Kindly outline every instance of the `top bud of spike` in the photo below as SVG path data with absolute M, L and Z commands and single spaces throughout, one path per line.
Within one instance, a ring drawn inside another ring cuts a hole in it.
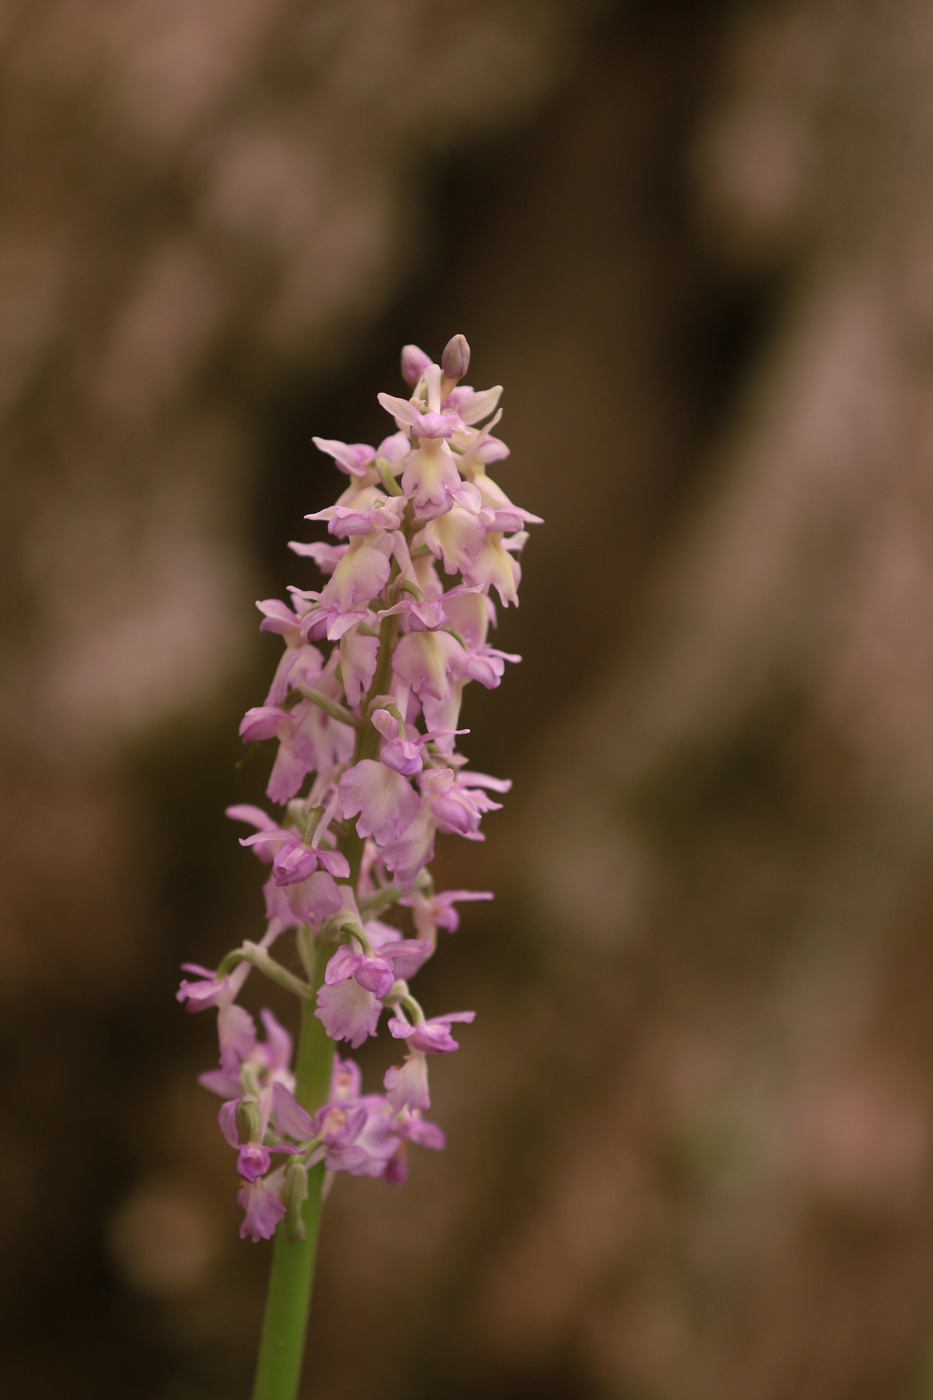
M 449 379 L 456 382 L 466 375 L 470 361 L 470 347 L 464 335 L 458 334 L 450 339 L 443 352 L 441 364 L 444 375 Z
M 416 345 L 411 344 L 403 347 L 401 355 L 401 365 L 402 375 L 406 382 L 414 389 L 424 371 L 431 363 L 430 357 Z

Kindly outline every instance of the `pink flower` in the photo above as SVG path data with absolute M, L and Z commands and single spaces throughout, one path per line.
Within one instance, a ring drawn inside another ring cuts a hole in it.
M 362 693 L 368 689 L 372 682 L 376 667 L 379 644 L 378 638 L 362 634 L 356 627 L 343 634 L 339 645 L 341 674 L 348 704 L 355 708 L 360 704 Z
M 373 447 L 363 444 L 348 444 L 313 436 L 312 440 L 318 449 L 333 457 L 337 465 L 350 476 L 363 477 L 375 455 Z
M 376 761 L 367 759 L 357 763 L 343 774 L 337 788 L 342 816 L 346 819 L 360 813 L 356 826 L 359 836 L 371 836 L 383 846 L 397 839 L 413 821 L 420 808 L 420 799 L 404 776 Z
M 401 836 L 384 847 L 381 854 L 387 870 L 393 874 L 396 882 L 406 892 L 433 855 L 435 834 L 437 827 L 430 805 L 425 802 L 410 824 L 406 827 Z
M 432 1018 L 418 1025 L 412 1025 L 398 1017 L 393 1017 L 389 1023 L 390 1033 L 396 1038 L 407 1039 L 410 1049 L 428 1053 L 447 1053 L 457 1050 L 458 1044 L 451 1035 L 450 1027 L 453 1022 L 471 1023 L 475 1018 L 475 1011 L 465 1011 Z
M 422 774 L 420 780 L 421 789 L 439 830 L 481 839 L 478 832 L 479 823 L 484 812 L 500 809 L 501 805 L 488 797 L 483 789 L 488 788 L 503 792 L 508 791 L 512 784 L 507 780 L 498 780 L 482 774 L 456 772 L 450 768 L 435 768 Z
M 274 880 L 277 885 L 287 885 L 304 881 L 320 867 L 336 878 L 345 878 L 349 873 L 349 863 L 341 852 L 309 846 L 295 828 L 283 828 L 275 823 L 259 809 L 244 804 L 227 809 L 226 815 L 255 825 L 259 828 L 253 836 L 239 839 L 242 846 L 254 848 L 260 859 L 272 862 Z
M 420 734 L 411 726 L 399 726 L 387 710 L 375 710 L 371 718 L 374 725 L 384 736 L 384 741 L 380 748 L 380 760 L 383 764 L 406 777 L 417 776 L 424 768 L 423 748 L 427 744 L 450 740 L 455 736 L 468 733 L 468 730 L 439 729 Z
M 476 1012 L 466 1011 L 433 1018 L 418 1025 L 412 1025 L 397 1015 L 388 1022 L 390 1032 L 394 1037 L 407 1039 L 410 1052 L 401 1066 L 394 1066 L 386 1072 L 384 1084 L 390 1104 L 396 1109 L 422 1110 L 430 1107 L 426 1054 L 431 1053 L 447 1053 L 457 1050 L 458 1044 L 450 1034 L 451 1022 L 473 1022 Z
M 364 989 L 371 992 L 380 999 L 386 995 L 395 979 L 391 964 L 386 958 L 377 954 L 367 954 L 363 952 L 358 941 L 354 938 L 351 946 L 341 946 L 329 961 L 325 974 L 325 985 L 333 986 L 353 976 Z
M 320 596 L 320 607 L 323 612 L 333 609 L 341 615 L 366 607 L 381 591 L 388 579 L 390 570 L 389 552 L 390 542 L 377 538 L 373 543 L 368 536 L 354 537 Z M 333 640 L 333 633 L 329 631 L 328 636 Z
M 329 538 L 289 547 L 323 574 L 321 587 L 288 587 L 288 601 L 260 600 L 261 629 L 282 638 L 282 654 L 264 702 L 248 710 L 239 729 L 244 742 L 277 741 L 266 794 L 285 808 L 279 821 L 251 804 L 237 804 L 228 814 L 252 827 L 242 842 L 269 868 L 264 890 L 267 927 L 260 945 L 246 943 L 220 966 L 236 965 L 225 977 L 189 963 L 178 996 L 190 1010 L 217 1009 L 221 1062 L 200 1081 L 221 1097 L 220 1130 L 237 1154 L 244 1238 L 268 1238 L 301 1198 L 310 1165 L 397 1182 L 405 1180 L 408 1144 L 443 1148 L 442 1130 L 420 1116 L 430 1105 L 427 1056 L 456 1051 L 453 1025 L 474 1020 L 471 1010 L 426 1019 L 408 984 L 436 948 L 438 931 L 458 928 L 457 902 L 491 898 L 489 892 L 436 891 L 428 869 L 438 832 L 481 841 L 481 821 L 510 783 L 470 770 L 456 749 L 463 689 L 472 681 L 495 689 L 513 656 L 490 644 L 497 606 L 516 604 L 526 527 L 539 518 L 514 505 L 489 472 L 509 451 L 493 433 L 500 419 L 500 387 L 479 391 L 461 382 L 470 367 L 466 338 L 455 334 L 436 363 L 416 346 L 404 347 L 401 368 L 411 396 L 378 395 L 394 429 L 378 446 L 314 438 L 346 476 L 336 503 L 307 515 Z M 327 960 L 313 1013 L 330 1039 L 357 1047 L 377 1032 L 384 1005 L 391 1036 L 406 1043 L 404 1058 L 384 1074 L 384 1093 L 363 1094 L 358 1066 L 335 1057 L 328 1102 L 312 1113 L 297 1100 L 290 1034 L 265 1010 L 261 1029 L 237 998 L 251 965 L 302 1000 L 319 956 Z M 287 1168 L 271 1166 L 277 1153 L 293 1158 Z
M 263 887 L 269 930 L 282 931 L 289 928 L 299 928 L 305 923 L 318 930 L 329 917 L 340 912 L 343 906 L 343 897 L 333 877 L 326 870 L 317 870 L 305 879 L 294 883 L 280 884 L 272 876 Z
M 517 591 L 521 576 L 520 566 L 509 551 L 516 546 L 503 542 L 503 533 L 489 530 L 480 549 L 470 558 L 464 561 L 463 576 L 466 582 L 488 591 L 491 587 L 495 587 L 504 606 L 518 602 Z
M 402 1065 L 390 1067 L 384 1077 L 384 1085 L 388 1101 L 397 1112 L 404 1109 L 421 1110 L 428 1109 L 430 1105 L 426 1056 L 418 1051 L 406 1057 Z
M 241 723 L 240 733 L 245 743 L 274 737 L 279 739 L 279 748 L 267 788 L 267 794 L 272 801 L 284 803 L 294 796 L 309 773 L 328 768 L 350 757 L 353 745 L 353 733 L 349 727 L 332 718 L 312 701 L 299 701 L 289 712 L 274 706 L 257 707 L 248 711 Z
M 333 506 L 305 516 L 309 520 L 327 520 L 329 534 L 350 536 L 373 535 L 383 530 L 396 531 L 402 524 L 406 502 L 404 497 L 388 497 L 373 485 L 356 493 L 350 502 Z
M 251 1052 L 256 1043 L 256 1028 L 252 1017 L 234 1001 L 249 971 L 248 965 L 242 963 L 229 974 L 219 979 L 215 973 L 194 964 L 184 964 L 183 970 L 199 973 L 200 981 L 194 982 L 182 981 L 177 996 L 178 1001 L 187 1001 L 187 1010 L 195 1012 L 216 1006 L 218 1012 L 218 1031 L 221 1066 L 226 1075 L 236 1074 L 240 1064 Z
M 278 1224 L 286 1215 L 286 1207 L 279 1194 L 285 1180 L 285 1168 L 280 1168 L 275 1171 L 254 1181 L 245 1181 L 237 1193 L 237 1202 L 245 1213 L 239 1232 L 241 1238 L 250 1237 L 253 1242 L 272 1237 Z
M 335 1040 L 346 1040 L 356 1049 L 370 1036 L 375 1035 L 382 1005 L 377 996 L 354 978 L 349 978 L 338 983 L 322 986 L 318 991 L 316 1016 L 320 1019 L 328 1034 Z
M 431 520 L 449 511 L 462 484 L 453 455 L 442 433 L 442 424 L 435 417 L 429 422 L 426 414 L 418 425 L 421 435 L 420 446 L 413 454 L 402 476 L 402 487 L 411 498 L 416 518 L 423 520 Z
M 486 537 L 486 528 L 478 513 L 472 512 L 454 503 L 446 513 L 427 522 L 424 532 L 424 541 L 433 554 L 442 559 L 447 574 L 467 570 L 482 548 Z
M 248 1182 L 255 1182 L 269 1170 L 272 1152 L 291 1154 L 301 1151 L 298 1147 L 288 1144 L 265 1145 L 263 1141 L 268 1127 L 271 1109 L 271 1096 L 267 1094 L 258 1102 L 260 1121 L 255 1138 L 243 1142 L 240 1137 L 237 1111 L 241 1100 L 229 1100 L 221 1106 L 218 1117 L 222 1132 L 229 1145 L 238 1149 L 237 1170 L 240 1177 Z M 272 1093 L 289 1092 L 280 1082 L 272 1088 Z
M 387 1163 L 383 1173 L 384 1179 L 392 1184 L 403 1184 L 407 1176 L 407 1142 L 434 1150 L 444 1150 L 445 1138 L 443 1131 L 435 1124 L 427 1122 L 421 1117 L 421 1111 L 404 1106 L 394 1114 L 393 1124 L 397 1149 Z
M 492 892 L 459 890 L 427 895 L 416 889 L 406 896 L 401 902 L 412 909 L 415 926 L 421 938 L 433 940 L 438 927 L 452 933 L 459 928 L 459 915 L 454 907 L 455 903 L 465 901 L 490 900 L 494 897 Z
M 265 702 L 265 706 L 276 707 L 283 703 L 290 689 L 301 684 L 314 685 L 323 670 L 323 659 L 319 650 L 304 641 L 301 629 L 303 617 L 276 598 L 257 602 L 257 607 L 265 614 L 259 630 L 277 633 L 283 637 L 286 647 L 276 671 Z
M 406 685 L 411 687 L 422 700 L 426 697 L 442 700 L 449 698 L 454 685 L 463 673 L 467 655 L 458 641 L 446 630 L 412 631 L 400 639 L 393 658 L 393 668 L 397 677 Z

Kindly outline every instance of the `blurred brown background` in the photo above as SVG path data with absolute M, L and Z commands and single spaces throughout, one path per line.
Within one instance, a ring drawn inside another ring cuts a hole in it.
M 0 7 L 0 433 L 3 454 L 0 931 L 4 1057 L 0 1198 L 4 1393 L 41 1399 L 233 1400 L 248 1393 L 268 1250 L 238 1241 L 234 1167 L 196 1073 L 214 1060 L 213 1028 L 173 1002 L 181 960 L 210 962 L 261 926 L 260 876 L 221 811 L 262 792 L 269 754 L 245 754 L 235 735 L 241 712 L 263 696 L 279 645 L 259 636 L 253 601 L 315 576 L 284 549 L 340 485 L 310 434 L 370 441 L 385 429 L 376 390 L 399 392 L 398 347 L 413 339 L 435 355 L 456 330 L 472 341 L 474 384 L 505 383 L 506 491 L 546 519 L 526 549 L 522 608 L 503 617 L 499 643 L 526 656 L 498 692 L 469 697 L 470 759 L 517 782 L 484 847 L 448 841 L 438 859 L 447 883 L 498 890 L 494 906 L 472 906 L 421 985 L 431 1007 L 476 1006 L 478 1021 L 433 1078 L 449 1151 L 416 1157 L 407 1187 L 339 1180 L 326 1215 L 305 1393 L 316 1400 L 786 1400 L 929 1400 L 933 1395 L 933 471 L 933 9 L 927 0 L 628 0 L 120 0 L 6 0 Z

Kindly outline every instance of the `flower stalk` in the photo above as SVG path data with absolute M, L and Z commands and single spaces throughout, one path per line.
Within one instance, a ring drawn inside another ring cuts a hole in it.
M 298 1392 L 309 1315 L 326 1168 L 322 1160 L 306 1173 L 306 1192 L 298 1207 L 299 1228 L 276 1233 L 252 1400 L 292 1400 Z M 328 1037 L 321 1022 L 313 1015 L 313 1000 L 303 1001 L 296 1059 L 295 1101 L 312 1115 L 327 1101 L 334 1057 L 334 1042 Z M 323 982 L 326 957 L 319 949 L 311 984 L 315 995 Z
M 395 429 L 376 447 L 315 438 L 348 480 L 335 505 L 306 518 L 326 523 L 330 541 L 290 546 L 317 566 L 326 581 L 320 589 L 290 588 L 290 601 L 262 600 L 262 629 L 279 635 L 285 648 L 264 703 L 247 711 L 239 729 L 243 740 L 278 744 L 266 795 L 283 809 L 279 820 L 254 805 L 234 805 L 227 814 L 252 830 L 241 840 L 268 868 L 265 933 L 229 951 L 215 971 L 189 964 L 178 994 L 189 1010 L 217 1009 L 220 1063 L 199 1081 L 222 1099 L 218 1125 L 236 1156 L 243 1238 L 276 1240 L 253 1400 L 294 1400 L 299 1383 L 322 1199 L 335 1172 L 404 1182 L 410 1143 L 437 1150 L 446 1145 L 441 1129 L 423 1116 L 431 1107 L 428 1058 L 458 1049 L 451 1027 L 473 1021 L 473 1010 L 426 1015 L 408 983 L 437 948 L 439 931 L 457 930 L 459 902 L 492 898 L 488 891 L 437 891 L 429 868 L 438 834 L 482 840 L 481 822 L 510 782 L 469 770 L 456 745 L 463 692 L 470 680 L 495 689 L 512 657 L 489 644 L 497 606 L 516 605 L 525 526 L 539 518 L 514 505 L 486 470 L 509 455 L 495 435 L 500 388 L 479 392 L 462 383 L 471 355 L 464 337 L 454 336 L 437 364 L 415 346 L 404 347 L 401 364 L 411 397 L 378 396 Z M 295 1067 L 290 1034 L 267 1009 L 259 1013 L 263 1033 L 239 998 L 254 971 L 295 995 L 302 1009 Z M 382 1013 L 403 1057 L 384 1074 L 382 1092 L 363 1092 L 358 1065 L 335 1054 L 337 1041 L 355 1048 L 377 1032 Z M 292 971 L 276 944 L 289 941 L 307 982 Z

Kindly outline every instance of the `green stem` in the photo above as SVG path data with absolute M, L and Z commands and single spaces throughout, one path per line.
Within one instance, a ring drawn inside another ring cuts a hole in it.
M 321 1162 L 308 1174 L 308 1194 L 301 1211 L 305 1239 L 289 1238 L 284 1229 L 277 1229 L 253 1396 L 253 1400 L 297 1400 L 308 1320 L 325 1170 Z M 310 995 L 302 1003 L 302 1016 L 296 1063 L 296 1100 L 311 1113 L 328 1100 L 335 1046 L 313 1012 L 328 960 L 336 949 L 336 941 L 319 939 L 309 962 Z M 304 695 L 343 723 L 352 723 L 356 729 L 354 762 L 377 756 L 381 736 L 368 719 L 373 698 L 388 691 L 392 668 L 392 656 L 399 629 L 398 616 L 383 617 L 380 629 L 380 646 L 376 670 L 359 718 L 316 691 L 304 690 Z M 358 891 L 364 843 L 353 829 L 338 843 L 350 863 L 350 886 Z M 248 954 L 255 963 L 256 952 Z
M 249 941 L 245 941 L 242 947 L 243 956 L 258 970 L 279 986 L 304 1000 L 309 996 L 311 990 L 309 986 L 272 958 L 266 949 Z
M 309 1171 L 307 1198 L 302 1208 L 304 1240 L 288 1238 L 283 1228 L 276 1231 L 268 1292 L 253 1396 L 253 1400 L 294 1400 L 298 1393 L 310 1305 L 325 1169 L 323 1161 Z M 313 1113 L 328 1099 L 335 1043 L 328 1037 L 320 1020 L 314 1014 L 317 991 L 322 983 L 327 961 L 333 950 L 320 945 L 315 949 L 311 997 L 303 1002 L 296 1066 L 296 1099 L 308 1111 Z
M 364 759 L 376 757 L 382 737 L 372 724 L 369 713 L 373 699 L 389 690 L 392 673 L 392 658 L 399 631 L 399 620 L 396 614 L 383 618 L 380 628 L 380 645 L 374 677 L 360 710 L 369 722 L 364 724 L 357 735 L 354 762 Z
M 362 722 L 354 713 L 334 699 L 310 687 L 300 687 L 300 694 L 306 699 L 312 702 L 336 720 L 352 728 L 359 729 Z

